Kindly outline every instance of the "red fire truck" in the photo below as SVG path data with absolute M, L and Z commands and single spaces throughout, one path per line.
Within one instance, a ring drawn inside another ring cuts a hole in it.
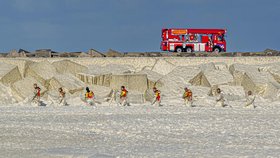
M 226 41 L 225 39 L 226 29 L 188 29 L 176 28 L 173 28 L 169 29 L 162 29 L 162 35 L 161 50 L 163 51 L 184 52 L 192 52 L 196 51 L 205 52 L 225 52 L 226 50 Z

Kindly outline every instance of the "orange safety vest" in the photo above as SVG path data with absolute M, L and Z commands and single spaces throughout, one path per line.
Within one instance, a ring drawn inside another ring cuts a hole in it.
M 40 87 L 36 87 L 35 89 L 37 90 L 37 95 L 39 98 L 41 94 L 40 91 L 41 90 Z
M 161 97 L 160 95 L 160 91 L 158 90 L 156 90 L 155 95 L 157 101 L 160 101 Z
M 90 98 L 93 98 L 94 94 L 91 90 L 90 92 L 86 92 L 86 96 L 85 94 L 86 98 L 92 99 Z
M 192 92 L 193 91 L 189 90 L 185 92 L 184 96 L 187 98 L 188 97 L 192 97 Z
M 125 88 L 124 90 L 121 91 L 120 97 L 126 97 L 128 92 Z

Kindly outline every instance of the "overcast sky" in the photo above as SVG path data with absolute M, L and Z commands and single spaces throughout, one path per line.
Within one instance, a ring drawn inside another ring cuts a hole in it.
M 13 49 L 19 49 L 21 48 L 32 51 L 43 48 L 50 48 L 56 51 L 86 51 L 91 48 L 101 51 L 106 51 L 110 48 L 120 51 L 126 52 L 133 51 L 160 51 L 161 31 L 162 28 L 176 27 L 187 28 L 226 28 L 228 31 L 227 37 L 228 47 L 228 51 L 261 51 L 267 48 L 280 50 L 280 0 L 175 0 L 1 0 L 0 5 L 0 52 L 7 52 Z

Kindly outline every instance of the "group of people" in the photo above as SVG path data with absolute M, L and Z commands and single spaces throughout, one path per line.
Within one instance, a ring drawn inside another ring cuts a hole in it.
M 215 107 L 224 107 L 229 106 L 225 104 L 225 99 L 223 94 L 220 88 L 217 88 L 216 93 L 217 93 L 216 98 L 216 102 Z M 185 90 L 184 95 L 183 93 L 183 98 L 185 101 L 185 105 L 188 106 L 192 107 L 193 106 L 192 104 L 193 102 L 192 91 L 186 87 Z M 254 105 L 255 99 L 256 98 L 252 93 L 252 91 L 248 91 L 246 99 L 246 103 L 245 103 L 244 107 L 249 107 L 256 108 L 255 103 Z
M 121 86 L 119 98 L 119 103 L 117 103 L 121 106 L 130 106 L 130 104 L 127 99 L 128 91 L 125 87 L 126 86 Z M 86 91 L 84 101 L 85 99 L 86 104 L 90 106 L 95 106 L 96 104 L 95 96 L 94 95 L 93 91 L 88 88 L 90 87 L 86 87 Z M 155 94 L 155 97 L 152 103 L 152 105 L 156 105 L 160 106 L 161 99 L 160 92 L 155 86 L 153 89 L 153 90 Z M 111 102 L 114 98 L 112 95 Z
M 34 94 L 31 100 L 31 102 L 35 104 L 37 106 L 41 106 L 41 100 L 40 102 L 41 94 L 41 88 L 35 83 L 33 84 L 34 90 L 33 94 Z M 58 88 L 59 95 L 58 102 L 59 105 L 63 106 L 67 105 L 66 98 L 66 93 L 61 86 L 60 88 Z
M 95 106 L 96 104 L 95 96 L 93 91 L 88 88 L 90 87 L 86 87 L 86 92 L 83 99 L 87 105 L 91 106 Z M 193 94 L 191 90 L 187 87 L 186 87 L 182 97 L 184 100 L 186 106 L 192 107 L 193 105 Z M 119 95 L 120 100 L 119 105 L 124 106 L 130 106 L 129 101 L 128 103 L 127 98 L 128 92 L 125 86 L 121 86 L 120 97 Z M 217 93 L 216 98 L 216 102 L 215 106 L 218 107 L 224 107 L 226 106 L 224 96 L 220 88 L 217 88 L 216 93 Z M 32 99 L 32 102 L 39 106 L 40 106 L 41 89 L 35 82 L 34 87 L 34 95 Z M 160 90 L 159 90 L 155 87 L 153 87 L 153 91 L 154 95 L 153 102 L 152 100 L 151 105 L 159 106 L 163 106 L 161 104 L 161 95 Z M 66 93 L 61 86 L 58 90 L 59 94 L 58 104 L 62 106 L 63 106 L 67 105 L 66 98 Z M 255 108 L 255 103 L 254 105 L 255 97 L 252 93 L 252 91 L 248 91 L 247 96 L 246 103 L 243 107 L 251 107 Z
M 254 105 L 255 99 L 256 98 L 253 94 L 252 91 L 248 91 L 247 94 L 246 98 L 246 102 L 244 106 L 245 107 L 252 108 L 256 108 L 255 103 Z M 225 100 L 220 88 L 217 88 L 216 106 L 219 107 L 224 107 L 229 106 L 225 104 Z

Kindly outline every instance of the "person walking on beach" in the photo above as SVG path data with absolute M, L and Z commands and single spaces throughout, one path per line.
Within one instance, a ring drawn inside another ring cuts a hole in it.
M 252 94 L 252 91 L 248 91 L 246 98 L 246 103 L 244 107 L 252 108 L 256 108 L 255 104 L 254 103 L 256 97 L 254 97 L 256 96 Z
M 95 106 L 94 95 L 93 91 L 90 90 L 89 87 L 86 87 L 85 99 L 86 103 L 90 106 Z
M 186 107 L 187 106 L 192 107 L 192 100 L 193 102 L 192 98 L 193 100 L 192 96 L 192 92 L 189 88 L 185 87 L 185 91 L 183 95 L 183 98 L 185 102 Z
M 40 106 L 40 102 L 41 92 L 41 88 L 36 84 L 38 83 L 34 83 L 33 85 L 34 89 L 34 93 L 33 91 L 34 97 L 33 95 L 32 101 L 36 106 Z
M 58 90 L 59 92 L 59 105 L 63 106 L 67 105 L 66 100 L 66 93 L 61 86 Z
M 215 107 L 225 107 L 224 101 L 225 103 L 224 97 L 222 93 L 220 88 L 217 88 L 217 90 L 216 103 Z
M 154 98 L 151 104 L 151 105 L 160 106 L 161 106 L 160 102 L 161 104 L 161 99 L 160 90 L 158 90 L 155 86 L 153 89 L 154 94 Z
M 120 105 L 123 106 L 130 106 L 128 102 L 127 101 L 127 96 L 128 92 L 125 87 L 126 86 L 121 86 L 120 101 Z

